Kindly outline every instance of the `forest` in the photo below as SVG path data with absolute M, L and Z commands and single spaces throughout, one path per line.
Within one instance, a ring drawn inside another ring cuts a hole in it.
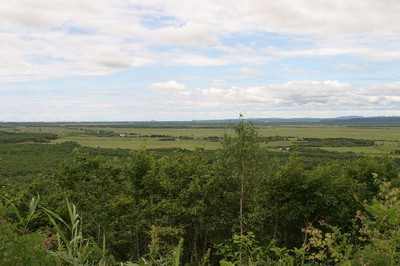
M 364 139 L 321 137 L 302 138 L 287 145 L 287 136 L 262 136 L 253 123 L 240 119 L 232 128 L 232 132 L 221 136 L 192 137 L 181 141 L 201 141 L 220 142 L 214 149 L 148 149 L 145 145 L 139 149 L 110 149 L 84 146 L 72 141 L 57 143 L 57 134 L 44 132 L 26 133 L 0 132 L 0 265 L 272 265 L 400 265 L 400 163 L 397 156 L 382 156 L 324 150 L 320 147 L 371 147 L 381 149 L 376 140 Z M 85 131 L 88 135 L 121 136 L 108 131 L 95 128 Z M 167 142 L 177 142 L 180 138 L 167 133 L 155 136 Z M 274 151 L 265 143 L 277 141 Z

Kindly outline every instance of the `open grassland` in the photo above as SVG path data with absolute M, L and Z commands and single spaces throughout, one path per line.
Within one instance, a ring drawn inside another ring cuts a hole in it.
M 376 141 L 374 146 L 360 147 L 324 147 L 323 149 L 330 151 L 343 152 L 350 152 L 366 154 L 381 155 L 391 154 L 393 151 L 398 150 L 400 151 L 400 142 L 398 141 Z
M 375 140 L 396 141 L 400 141 L 400 127 L 385 127 L 357 126 L 359 127 L 351 126 L 329 125 L 278 125 L 276 126 L 265 126 L 260 129 L 260 134 L 264 136 L 285 136 L 299 138 L 312 138 L 310 137 L 319 138 L 345 138 L 364 139 Z
M 77 136 L 75 137 L 64 137 L 60 139 L 53 141 L 53 143 L 59 143 L 67 141 L 74 141 L 78 143 L 83 146 L 93 147 L 108 148 L 133 149 L 139 149 L 143 148 L 152 149 L 179 148 L 192 150 L 196 148 L 203 148 L 209 150 L 214 150 L 220 147 L 220 142 L 213 142 L 201 139 L 199 140 L 193 140 L 179 139 L 167 141 L 163 141 L 158 138 L 136 137 L 107 137 L 85 136 Z
M 77 128 L 71 128 L 57 129 L 51 128 L 49 132 L 53 133 L 57 132 L 63 137 L 53 142 L 75 141 L 84 146 L 107 148 L 114 148 L 137 149 L 144 147 L 151 149 L 168 148 L 179 148 L 192 150 L 196 148 L 203 148 L 209 150 L 214 150 L 221 147 L 220 141 L 215 141 L 215 138 L 221 138 L 225 133 L 231 135 L 232 131 L 229 127 L 225 128 L 202 128 L 198 127 L 188 128 L 140 128 L 86 127 L 81 127 Z M 375 145 L 363 147 L 320 147 L 326 151 L 349 152 L 376 155 L 393 155 L 395 150 L 400 150 L 400 127 L 376 127 L 366 126 L 362 127 L 331 125 L 273 125 L 269 126 L 259 126 L 258 129 L 260 136 L 267 137 L 279 136 L 284 140 L 268 141 L 267 145 L 272 151 L 284 147 L 291 147 L 294 142 L 302 143 L 304 138 L 318 138 L 322 139 L 333 138 L 343 138 L 367 140 L 371 140 L 375 141 Z M 99 132 L 105 132 L 114 133 L 114 136 L 97 136 Z M 214 137 L 214 141 L 210 141 L 209 137 Z M 41 130 L 47 132 L 47 128 Z M 121 137 L 121 134 L 126 137 Z
M 97 131 L 95 132 L 104 131 L 108 131 L 113 132 L 117 134 L 128 134 L 140 136 L 165 135 L 176 137 L 184 136 L 187 137 L 192 137 L 196 139 L 199 138 L 205 138 L 211 136 L 222 136 L 226 132 L 230 132 L 229 128 L 201 128 L 197 127 L 189 128 L 123 128 L 101 127 L 83 127 L 79 129 L 81 132 L 90 131 Z
M 219 127 L 184 126 L 158 127 L 151 126 L 147 127 L 135 127 L 120 125 L 85 124 L 75 123 L 77 124 L 31 125 L 19 125 L 12 127 L 1 127 L 1 131 L 16 132 L 45 133 L 56 134 L 60 137 L 51 143 L 60 143 L 73 140 L 83 146 L 106 148 L 139 149 L 144 147 L 151 149 L 180 148 L 192 150 L 196 148 L 203 148 L 209 150 L 214 150 L 221 147 L 220 140 L 224 134 L 233 134 L 232 130 L 229 126 L 223 125 Z M 297 125 L 271 125 L 257 126 L 259 135 L 269 139 L 266 145 L 272 150 L 290 147 L 296 142 L 300 145 L 304 144 L 307 138 L 325 139 L 342 138 L 374 141 L 374 145 L 364 146 L 323 146 L 319 148 L 329 151 L 363 153 L 363 154 L 400 156 L 400 126 L 359 126 L 312 124 L 301 124 Z M 278 138 L 272 140 L 273 136 Z
M 320 148 L 328 151 L 345 152 L 350 152 L 375 155 L 393 155 L 394 151 L 400 150 L 400 127 L 389 127 L 353 126 L 327 125 L 298 125 L 294 126 L 290 125 L 281 125 L 277 126 L 268 126 L 262 127 L 259 131 L 260 135 L 265 136 L 278 136 L 285 137 L 289 140 L 283 141 L 273 141 L 268 143 L 268 147 L 275 148 L 290 146 L 295 141 L 299 143 L 305 138 L 319 138 L 323 139 L 330 138 L 344 138 L 366 140 L 373 140 L 375 145 L 363 147 L 322 147 Z M 399 154 L 394 156 L 399 157 Z

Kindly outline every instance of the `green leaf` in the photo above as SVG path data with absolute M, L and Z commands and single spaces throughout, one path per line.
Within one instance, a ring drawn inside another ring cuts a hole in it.
M 220 262 L 220 266 L 234 266 L 236 265 L 231 262 L 225 261 L 226 260 L 221 260 Z
M 40 200 L 40 196 L 38 195 L 37 194 L 37 198 L 33 197 L 30 202 L 29 207 L 29 211 L 27 219 L 29 222 L 32 217 L 37 207 Z
M 18 220 L 20 223 L 23 222 L 24 219 L 22 217 L 19 211 L 15 205 L 11 201 L 6 198 L 5 199 L 10 205 L 14 213 L 17 216 Z
M 67 226 L 68 229 L 71 230 L 70 226 L 56 213 L 48 209 L 44 208 L 43 209 L 49 214 L 50 214 L 58 220 L 62 222 L 65 226 Z
M 66 246 L 70 254 L 71 252 L 71 251 L 69 243 L 65 235 L 53 218 L 48 214 L 48 216 L 51 222 L 55 228 L 57 232 L 57 233 L 61 238 Z

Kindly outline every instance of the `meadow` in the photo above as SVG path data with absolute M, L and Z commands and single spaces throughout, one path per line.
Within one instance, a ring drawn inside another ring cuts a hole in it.
M 175 124 L 168 124 L 156 125 L 143 123 L 137 126 L 133 126 L 129 124 L 83 123 L 63 124 L 23 124 L 2 126 L 1 131 L 15 132 L 48 133 L 58 135 L 58 139 L 50 141 L 54 144 L 71 141 L 87 147 L 119 149 L 131 149 L 135 150 L 143 148 L 152 149 L 170 149 L 177 148 L 191 150 L 202 148 L 206 150 L 215 150 L 221 147 L 220 139 L 225 134 L 229 135 L 233 132 L 229 124 L 216 125 L 212 126 L 205 125 Z M 331 142 L 332 146 L 326 145 L 320 147 L 322 150 L 347 153 L 352 152 L 359 154 L 400 156 L 396 151 L 400 150 L 400 126 L 342 125 L 318 124 L 277 124 L 275 125 L 257 125 L 256 128 L 259 135 L 265 138 L 265 145 L 272 151 L 290 147 L 295 143 L 308 146 L 310 141 L 325 139 L 337 139 L 337 143 L 342 139 L 369 140 L 373 141 L 373 145 L 352 145 L 338 144 Z M 319 146 L 315 143 L 314 148 Z

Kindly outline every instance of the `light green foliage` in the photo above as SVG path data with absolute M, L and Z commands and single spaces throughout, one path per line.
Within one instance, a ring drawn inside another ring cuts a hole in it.
M 227 197 L 237 197 L 236 203 L 238 207 L 247 205 L 247 201 L 252 195 L 252 191 L 259 181 L 260 176 L 265 168 L 266 154 L 261 148 L 259 140 L 260 140 L 255 128 L 252 124 L 242 121 L 238 124 L 233 126 L 235 135 L 224 135 L 222 142 L 222 148 L 217 152 L 216 174 L 221 184 L 225 189 L 225 194 L 232 193 L 231 195 L 227 195 Z M 242 200 L 241 204 L 238 203 Z
M 234 263 L 231 265 L 263 265 L 266 261 L 267 257 L 267 253 L 265 248 L 261 247 L 258 242 L 255 238 L 255 235 L 251 232 L 249 232 L 244 235 L 233 235 L 232 240 L 226 243 L 216 245 L 216 254 L 222 256 L 224 259 L 220 261 L 220 265 L 224 265 L 228 263 Z
M 26 232 L 22 233 L 17 225 L 8 221 L 0 224 L 0 265 L 8 266 L 21 265 L 54 265 L 55 261 L 51 257 L 44 248 L 47 238 L 46 234 L 39 231 L 30 233 Z
M 7 203 L 0 201 L 0 265 L 8 266 L 21 265 L 51 265 L 55 262 L 48 254 L 46 250 L 46 243 L 47 237 L 45 233 L 38 230 L 35 232 L 30 231 L 30 222 L 36 217 L 35 213 L 40 197 L 32 198 L 32 199 L 29 205 L 29 210 L 27 214 L 21 213 L 14 204 L 8 201 Z
M 151 239 L 149 245 L 149 253 L 140 258 L 139 262 L 134 264 L 135 265 L 165 266 L 169 265 L 173 266 L 177 266 L 181 265 L 181 259 L 183 246 L 182 229 L 169 227 L 157 227 L 153 225 L 150 233 Z
M 219 152 L 217 158 L 217 175 L 221 186 L 226 188 L 225 192 L 228 202 L 231 201 L 231 205 L 225 206 L 232 209 L 232 205 L 238 206 L 238 214 L 232 213 L 232 218 L 237 217 L 240 239 L 239 262 L 242 263 L 242 252 L 244 252 L 244 243 L 242 243 L 245 230 L 245 218 L 250 209 L 250 203 L 254 194 L 255 187 L 259 184 L 263 169 L 265 168 L 263 164 L 265 155 L 262 151 L 260 144 L 260 140 L 255 128 L 251 123 L 247 123 L 242 120 L 237 124 L 233 126 L 234 133 L 232 136 L 225 134 L 222 142 L 222 148 Z
M 220 260 L 220 265 L 246 265 L 250 266 L 265 265 L 285 265 L 289 266 L 300 265 L 305 251 L 304 248 L 296 249 L 298 248 L 289 249 L 285 247 L 281 248 L 276 245 L 275 241 L 271 241 L 268 245 L 263 246 L 257 241 L 255 236 L 251 231 L 242 236 L 238 235 L 234 235 L 230 241 L 226 241 L 225 243 L 216 245 L 216 254 L 217 254 L 224 258 Z
M 15 215 L 18 220 L 18 224 L 23 228 L 23 231 L 27 230 L 30 221 L 34 219 L 35 215 L 36 209 L 40 200 L 40 196 L 38 195 L 37 197 L 33 197 L 30 202 L 28 212 L 26 216 L 22 216 L 20 212 L 16 206 L 10 201 L 6 199 L 5 200 L 9 203 L 9 207 Z
M 49 219 L 55 230 L 58 241 L 56 251 L 49 251 L 49 254 L 53 255 L 61 265 L 67 264 L 68 265 L 105 265 L 112 262 L 113 258 L 108 256 L 105 242 L 105 238 L 103 235 L 103 244 L 101 249 L 91 238 L 84 238 L 82 230 L 82 223 L 75 205 L 66 200 L 66 204 L 68 212 L 69 221 L 65 221 L 60 215 L 50 210 L 46 209 Z M 65 232 L 62 228 L 66 228 Z
M 377 197 L 370 203 L 365 205 L 365 213 L 359 211 L 358 216 L 362 223 L 360 240 L 367 243 L 356 255 L 356 260 L 369 265 L 400 265 L 400 255 L 399 251 L 400 243 L 400 189 L 397 187 L 393 187 L 390 182 L 383 182 L 380 187 L 380 191 Z
M 306 253 L 306 259 L 309 261 L 331 265 L 348 262 L 353 253 L 357 248 L 351 243 L 352 237 L 350 233 L 343 233 L 338 227 L 329 225 L 322 222 L 321 223 L 325 230 L 319 229 L 312 226 L 308 226 L 304 231 L 308 238 L 308 242 L 304 245 Z
M 322 230 L 312 226 L 307 227 L 304 231 L 307 235 L 308 239 L 304 246 L 307 260 L 330 265 L 336 264 L 347 265 L 399 265 L 400 261 L 400 256 L 398 249 L 400 246 L 400 189 L 395 187 L 391 187 L 390 182 L 381 183 L 379 195 L 370 203 L 363 204 L 366 212 L 359 211 L 357 215 L 361 225 L 356 227 L 350 232 L 343 232 L 340 228 L 321 222 Z
M 177 245 L 175 246 L 172 244 L 168 244 L 168 242 L 171 243 L 171 239 L 174 239 L 182 235 L 182 231 L 183 230 L 169 227 L 158 228 L 152 225 L 151 234 L 151 242 L 149 246 L 150 253 L 149 253 L 151 265 L 171 265 L 176 266 L 180 265 L 180 262 L 183 244 L 183 239 L 181 236 Z M 164 237 L 164 241 L 160 240 Z
M 356 180 L 365 187 L 361 200 L 370 199 L 379 192 L 380 184 L 384 181 L 389 181 L 394 178 L 399 174 L 397 169 L 392 158 L 387 157 L 379 158 L 374 158 L 369 156 L 367 157 L 358 159 L 349 164 L 347 169 L 347 175 L 353 179 Z

